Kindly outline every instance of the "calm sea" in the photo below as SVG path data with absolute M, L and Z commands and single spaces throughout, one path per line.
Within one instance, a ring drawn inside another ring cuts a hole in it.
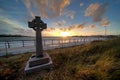
M 34 37 L 0 37 L 0 42 L 9 41 L 23 41 L 21 40 L 27 41 L 28 39 L 28 41 L 37 39 Z M 45 40 L 49 40 L 62 39 L 77 39 L 82 37 L 44 37 L 41 39 Z
M 35 37 L 0 37 L 0 56 L 3 55 L 7 54 L 6 53 L 6 47 L 7 49 L 7 53 L 17 54 L 18 53 L 23 53 L 28 52 L 35 51 L 35 47 L 36 43 L 35 41 Z M 90 36 L 92 37 L 63 37 L 65 38 L 61 37 L 45 37 L 41 38 L 43 39 L 42 43 L 43 45 L 43 49 L 45 50 L 57 48 L 63 47 L 67 47 L 77 45 L 83 44 L 96 40 L 100 39 L 98 40 L 106 40 L 102 37 L 94 37 Z M 27 48 L 30 47 L 32 48 Z

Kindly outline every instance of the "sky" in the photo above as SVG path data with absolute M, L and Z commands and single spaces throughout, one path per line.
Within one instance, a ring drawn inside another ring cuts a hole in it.
M 45 22 L 47 25 L 47 29 L 43 30 L 42 33 L 43 36 L 61 36 L 65 34 L 67 36 L 81 36 L 101 35 L 105 35 L 105 27 L 106 29 L 106 34 L 109 35 L 120 35 L 120 0 L 0 0 L 0 34 L 20 35 L 31 36 L 35 36 L 35 32 L 32 28 L 28 28 L 28 21 L 32 21 L 35 17 L 36 16 L 40 16 L 44 23 Z

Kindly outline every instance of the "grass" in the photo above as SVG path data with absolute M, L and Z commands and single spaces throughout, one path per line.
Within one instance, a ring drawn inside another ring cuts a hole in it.
M 28 53 L 24 54 L 11 56 L 6 58 L 7 57 L 1 57 L 0 60 L 0 79 L 3 80 L 42 80 L 120 80 L 120 38 L 116 39 L 106 41 L 94 42 L 93 42 L 89 44 L 77 46 L 66 48 L 50 50 L 47 51 L 50 55 L 52 57 L 53 65 L 53 69 L 50 71 L 45 71 L 45 70 L 40 72 L 31 74 L 27 76 L 24 75 L 24 70 L 26 63 L 28 59 L 31 55 L 33 53 Z

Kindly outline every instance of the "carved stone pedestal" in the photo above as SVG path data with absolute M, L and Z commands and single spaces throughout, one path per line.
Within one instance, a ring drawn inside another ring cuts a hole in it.
M 28 74 L 36 72 L 43 70 L 47 69 L 45 70 L 50 69 L 51 69 L 52 65 L 52 61 L 50 57 L 47 53 L 43 53 L 43 57 L 36 57 L 36 55 L 32 55 L 29 59 L 25 68 L 25 74 Z
M 36 55 L 34 55 L 31 57 L 29 59 L 25 68 L 25 74 L 27 74 L 40 71 L 40 70 L 49 69 L 50 69 L 52 65 L 52 61 L 49 55 L 48 54 L 43 52 L 42 40 L 42 36 L 41 32 L 44 31 L 42 30 L 47 28 L 47 24 L 43 22 L 39 16 L 35 16 L 35 20 L 34 18 L 31 22 L 28 22 L 28 27 L 30 28 L 34 28 L 32 29 L 36 31 Z

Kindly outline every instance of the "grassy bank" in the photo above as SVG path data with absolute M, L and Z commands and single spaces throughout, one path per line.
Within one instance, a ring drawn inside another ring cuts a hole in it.
M 78 46 L 68 48 L 58 49 L 51 50 L 47 51 L 50 55 L 52 57 L 53 63 L 53 69 L 50 71 L 42 71 L 37 73 L 31 74 L 27 76 L 24 75 L 24 68 L 28 59 L 31 55 L 31 53 L 29 53 L 18 55 L 7 57 L 9 58 L 4 57 L 0 58 L 0 79 L 8 79 L 15 80 L 13 79 L 22 80 L 120 80 L 120 37 L 119 39 L 109 40 L 110 41 L 97 42 L 93 42 L 89 44 Z

